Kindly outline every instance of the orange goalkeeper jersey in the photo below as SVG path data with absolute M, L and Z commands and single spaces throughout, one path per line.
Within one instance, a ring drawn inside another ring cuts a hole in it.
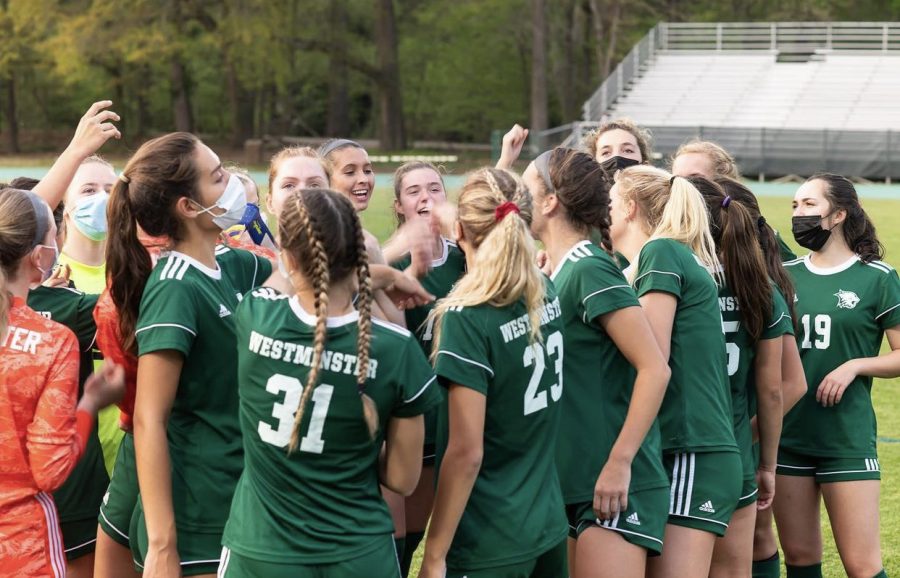
M 66 564 L 55 506 L 50 493 L 63 484 L 83 451 L 85 443 L 76 432 L 76 412 L 79 361 L 77 340 L 72 331 L 60 324 L 47 319 L 27 307 L 23 299 L 14 296 L 10 309 L 7 335 L 0 343 L 0 576 L 26 577 L 65 576 Z

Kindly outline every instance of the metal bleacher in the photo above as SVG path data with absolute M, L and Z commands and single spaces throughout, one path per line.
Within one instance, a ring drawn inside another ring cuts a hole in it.
M 731 150 L 747 174 L 807 174 L 825 169 L 854 176 L 883 179 L 900 178 L 900 23 L 660 23 L 643 38 L 583 106 L 583 120 L 547 132 L 571 144 L 606 118 L 629 117 L 653 132 L 656 150 L 666 155 L 690 137 L 716 140 Z

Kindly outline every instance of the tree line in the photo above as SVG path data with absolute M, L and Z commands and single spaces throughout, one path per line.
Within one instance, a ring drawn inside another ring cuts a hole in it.
M 581 105 L 637 40 L 659 21 L 824 20 L 888 20 L 897 18 L 899 0 L 667 0 L 181 0 L 0 0 L 0 124 L 5 152 L 18 152 L 33 143 L 39 146 L 58 129 L 67 129 L 89 102 L 110 97 L 122 118 L 123 134 L 137 141 L 162 131 L 184 130 L 225 139 L 235 146 L 261 135 L 362 136 L 378 138 L 384 150 L 404 150 L 413 139 L 486 142 L 490 130 L 526 120 L 535 131 L 581 117 Z

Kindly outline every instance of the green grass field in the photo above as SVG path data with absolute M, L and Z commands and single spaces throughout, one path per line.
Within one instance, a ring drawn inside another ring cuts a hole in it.
M 874 396 L 879 428 L 879 458 L 882 465 L 881 532 L 885 569 L 889 575 L 900 575 L 900 398 L 897 394 L 900 387 L 900 379 L 875 381 Z M 881 240 L 887 249 L 886 261 L 900 267 L 900 200 L 878 200 L 863 201 L 864 207 L 875 223 Z M 364 225 L 380 239 L 386 239 L 393 230 L 392 190 L 381 188 L 376 191 L 371 206 L 364 214 Z M 767 220 L 782 233 L 786 241 L 796 250 L 790 231 L 791 206 L 789 197 L 760 197 L 760 203 Z M 824 576 L 837 578 L 845 575 L 836 551 L 823 506 L 823 526 L 825 549 L 824 564 Z M 422 552 L 421 546 L 414 561 L 414 568 L 418 567 Z

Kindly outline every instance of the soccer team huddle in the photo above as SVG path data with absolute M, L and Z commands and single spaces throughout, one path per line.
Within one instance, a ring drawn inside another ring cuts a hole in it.
M 677 150 L 668 171 L 652 166 L 649 134 L 626 118 L 605 122 L 576 148 L 556 148 L 538 155 L 519 176 L 513 169 L 529 131 L 517 125 L 506 134 L 498 166 L 472 170 L 452 204 L 437 166 L 419 161 L 403 164 L 393 176 L 396 231 L 383 245 L 360 224 L 376 185 L 366 149 L 350 139 L 327 140 L 320 148 L 288 147 L 272 157 L 265 196 L 239 167 L 224 167 L 216 153 L 191 133 L 171 133 L 143 143 L 119 173 L 95 152 L 119 132 L 108 100 L 89 108 L 69 145 L 43 179 L 17 178 L 0 192 L 0 575 L 22 577 L 407 577 L 419 544 L 425 542 L 419 576 L 430 578 L 768 577 L 780 575 L 779 541 L 789 577 L 822 577 L 820 501 L 824 500 L 844 569 L 852 577 L 884 577 L 878 525 L 880 476 L 871 390 L 873 377 L 900 377 L 900 283 L 850 180 L 830 173 L 811 176 L 793 195 L 792 234 L 807 255 L 797 258 L 767 222 L 729 153 L 714 143 L 693 140 Z

